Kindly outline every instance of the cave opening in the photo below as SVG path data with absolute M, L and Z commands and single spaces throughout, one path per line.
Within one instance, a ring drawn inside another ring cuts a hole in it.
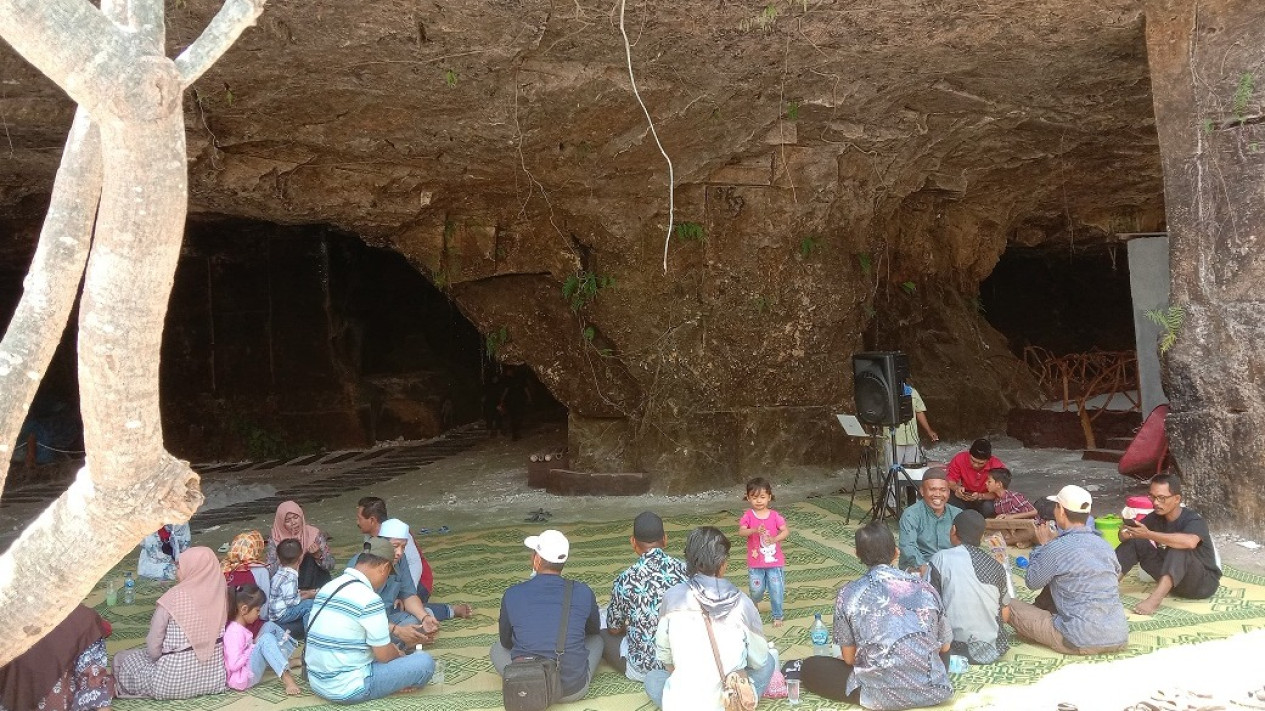
M 980 286 L 980 307 L 986 320 L 1006 337 L 1012 351 L 1021 358 L 1029 346 L 1045 349 L 1054 355 L 1103 351 L 1134 351 L 1135 345 L 1128 263 L 1124 244 L 1100 243 L 1092 245 L 1030 247 L 1011 245 L 1002 255 L 996 267 Z
M 379 441 L 425 439 L 483 418 L 482 400 L 490 395 L 486 380 L 503 366 L 490 359 L 484 337 L 448 297 L 396 251 L 370 246 L 354 235 L 324 225 L 288 226 L 223 217 L 199 216 L 189 221 L 164 336 L 163 375 L 164 424 L 170 449 L 188 457 L 282 458 L 320 449 L 370 446 Z M 532 413 L 555 414 L 559 407 L 528 366 L 519 366 L 518 381 L 531 392 Z

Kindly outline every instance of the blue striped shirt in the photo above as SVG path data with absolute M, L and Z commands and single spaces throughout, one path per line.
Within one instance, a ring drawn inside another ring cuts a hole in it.
M 1094 531 L 1082 526 L 1065 531 L 1048 544 L 1032 549 L 1025 579 L 1028 587 L 1034 590 L 1049 586 L 1057 611 L 1053 617 L 1053 625 L 1063 636 L 1066 644 L 1080 649 L 1118 646 L 1127 643 L 1129 629 L 1118 586 L 1121 568 L 1111 545 Z
M 345 701 L 362 695 L 374 658 L 371 647 L 390 644 L 389 627 L 385 606 L 363 573 L 350 567 L 343 574 L 325 585 L 316 593 L 310 613 L 305 655 L 310 686 L 316 694 L 330 701 Z M 330 597 L 336 589 L 337 595 Z

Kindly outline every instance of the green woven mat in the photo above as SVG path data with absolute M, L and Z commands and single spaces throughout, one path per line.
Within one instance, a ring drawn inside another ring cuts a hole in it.
M 446 664 L 446 684 L 365 704 L 365 708 L 389 710 L 465 711 L 501 708 L 499 682 L 486 651 L 496 638 L 498 605 L 503 591 L 529 574 L 529 556 L 521 541 L 548 524 L 522 524 L 507 527 L 418 538 L 436 572 L 435 601 L 472 603 L 476 611 L 473 619 L 445 621 L 437 644 L 429 651 Z M 1123 652 L 1091 658 L 1069 657 L 1017 640 L 1005 657 L 991 666 L 974 666 L 954 679 L 958 701 L 963 694 L 995 685 L 1026 685 L 1069 663 L 1093 663 L 1136 656 L 1161 648 L 1222 638 L 1265 626 L 1265 577 L 1227 568 L 1217 595 L 1206 601 L 1168 600 L 1153 618 L 1130 617 L 1130 646 Z M 780 508 L 792 532 L 785 546 L 787 560 L 786 625 L 776 629 L 768 624 L 768 602 L 761 603 L 768 633 L 785 661 L 812 653 L 807 631 L 815 611 L 830 617 L 836 589 L 865 570 L 851 550 L 856 523 L 844 524 L 848 503 L 832 498 L 820 498 Z M 632 513 L 627 521 L 560 525 L 573 544 L 565 575 L 588 583 L 605 605 L 614 576 L 634 560 L 629 543 Z M 281 683 L 269 673 L 255 689 L 179 701 L 118 700 L 115 707 L 121 711 L 187 711 L 269 709 L 338 709 L 310 693 L 286 698 Z M 142 645 L 156 598 L 166 589 L 166 585 L 140 581 L 134 606 L 104 606 L 104 583 L 87 601 L 114 624 L 110 653 Z M 569 711 L 584 709 L 628 711 L 653 709 L 641 687 L 602 664 L 585 700 L 557 707 Z M 745 590 L 745 544 L 734 535 L 741 510 L 667 519 L 670 552 L 679 555 L 688 530 L 708 523 L 731 533 L 737 555 L 731 555 L 730 577 Z M 1143 599 L 1148 589 L 1131 576 L 1122 584 L 1122 601 L 1128 608 Z M 805 694 L 800 710 L 848 707 Z M 1030 602 L 1034 597 L 1016 574 L 1017 595 Z M 785 701 L 763 701 L 761 709 L 789 709 Z M 117 577 L 135 564 L 130 557 L 110 575 Z M 346 561 L 352 549 L 336 549 L 340 561 Z

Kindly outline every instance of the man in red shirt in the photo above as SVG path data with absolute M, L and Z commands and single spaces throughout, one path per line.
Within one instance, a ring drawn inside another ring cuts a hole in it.
M 987 480 L 991 470 L 1005 467 L 1004 463 L 992 455 L 992 446 L 988 439 L 976 439 L 968 451 L 959 452 L 947 465 L 947 479 L 951 492 L 949 504 L 964 509 L 973 509 L 987 518 L 995 517 L 994 503 L 996 495 L 988 491 Z

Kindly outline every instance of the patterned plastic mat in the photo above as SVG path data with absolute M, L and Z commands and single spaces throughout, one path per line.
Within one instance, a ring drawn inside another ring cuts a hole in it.
M 530 559 L 521 541 L 543 525 L 519 525 L 419 539 L 436 572 L 436 601 L 470 602 L 477 612 L 472 619 L 445 622 L 438 642 L 430 651 L 446 665 L 446 684 L 365 704 L 362 708 L 389 710 L 464 711 L 501 708 L 499 680 L 488 658 L 488 649 L 496 638 L 499 598 L 506 587 L 527 577 Z M 1031 684 L 1065 665 L 1130 658 L 1162 648 L 1219 639 L 1265 626 L 1265 578 L 1227 567 L 1222 586 L 1211 600 L 1201 601 L 1169 600 L 1153 618 L 1130 617 L 1130 647 L 1121 653 L 1091 658 L 1069 657 L 1017 640 L 1007 654 L 994 665 L 976 666 L 953 678 L 959 694 L 941 708 L 960 708 L 963 694 L 994 686 Z M 857 523 L 843 524 L 848 502 L 822 497 L 780 508 L 792 532 L 786 546 L 787 567 L 786 625 L 777 629 L 768 624 L 767 601 L 761 605 L 768 633 L 785 661 L 812 653 L 807 631 L 816 611 L 829 618 L 838 586 L 859 576 L 865 568 L 853 554 L 852 542 Z M 634 560 L 629 543 L 632 511 L 627 522 L 560 525 L 572 542 L 572 555 L 565 574 L 590 584 L 604 605 L 615 575 Z M 115 707 L 121 711 L 184 711 L 270 709 L 339 709 L 312 694 L 285 697 L 281 683 L 269 673 L 255 689 L 177 701 L 118 700 Z M 142 645 L 155 600 L 167 586 L 142 581 L 134 606 L 104 606 L 104 582 L 88 601 L 114 624 L 110 653 Z M 584 701 L 555 707 L 567 711 L 586 709 L 649 711 L 653 709 L 641 687 L 602 664 Z M 667 519 L 670 552 L 679 555 L 688 531 L 699 525 L 715 525 L 728 532 L 735 531 L 739 511 Z M 1129 608 L 1144 598 L 1148 588 L 1129 575 L 1122 587 L 1122 602 Z M 848 707 L 805 693 L 799 709 L 807 711 Z M 732 557 L 729 577 L 745 589 L 745 566 L 741 552 Z M 1035 597 L 1023 584 L 1018 569 L 1013 569 L 1019 596 L 1030 601 Z M 790 709 L 785 701 L 761 700 L 761 709 Z M 133 564 L 130 560 L 116 568 L 115 577 Z M 351 550 L 336 551 L 343 561 Z M 735 539 L 734 551 L 741 551 L 744 545 Z

